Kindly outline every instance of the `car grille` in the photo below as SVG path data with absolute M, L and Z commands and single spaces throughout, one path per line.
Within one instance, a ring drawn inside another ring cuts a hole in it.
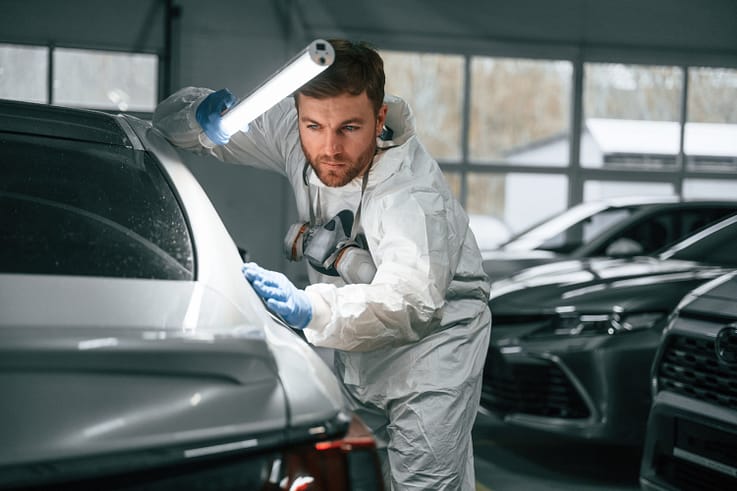
M 482 398 L 482 404 L 491 410 L 506 413 L 519 413 L 547 417 L 576 419 L 590 417 L 590 412 L 580 395 L 564 372 L 555 364 L 546 360 L 532 360 L 521 363 L 506 363 L 498 352 L 491 350 L 485 368 Z
M 723 407 L 737 410 L 737 371 L 729 369 L 718 362 L 713 341 L 688 337 L 680 335 L 669 336 L 657 373 L 659 390 L 666 390 Z

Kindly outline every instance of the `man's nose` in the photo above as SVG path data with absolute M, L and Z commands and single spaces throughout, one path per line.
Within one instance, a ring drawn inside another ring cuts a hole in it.
M 325 153 L 332 155 L 336 154 L 341 153 L 342 149 L 342 144 L 340 140 L 339 135 L 332 133 L 327 133 L 324 143 L 325 149 Z

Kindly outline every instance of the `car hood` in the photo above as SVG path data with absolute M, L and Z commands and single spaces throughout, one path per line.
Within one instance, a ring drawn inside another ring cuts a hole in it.
M 256 447 L 284 442 L 291 427 L 311 422 L 323 424 L 343 409 L 334 387 L 327 387 L 323 371 L 330 371 L 305 343 L 295 341 L 293 332 L 279 325 L 262 309 L 234 304 L 214 290 L 196 282 L 22 275 L 0 275 L 0 390 L 5 395 L 0 408 L 1 432 L 0 467 L 134 452 L 150 464 L 158 459 L 182 459 L 200 447 L 237 440 Z
M 660 308 L 668 310 L 674 308 L 672 296 L 682 297 L 685 293 L 684 289 L 690 289 L 725 272 L 725 269 L 688 261 L 662 260 L 650 257 L 640 257 L 631 259 L 618 259 L 598 258 L 562 261 L 526 269 L 510 278 L 498 281 L 492 284 L 490 305 L 495 315 L 553 313 L 559 309 L 574 306 L 576 310 L 589 311 L 610 311 L 614 305 L 627 310 Z
M 526 268 L 553 262 L 564 260 L 565 257 L 549 251 L 539 250 L 525 250 L 517 251 L 495 250 L 491 251 L 482 252 L 482 265 L 485 272 L 489 277 L 492 282 L 509 277 Z

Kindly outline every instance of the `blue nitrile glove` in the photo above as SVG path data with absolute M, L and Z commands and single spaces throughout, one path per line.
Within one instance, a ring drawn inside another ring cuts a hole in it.
M 222 89 L 208 95 L 206 98 L 201 101 L 196 110 L 195 115 L 197 121 L 200 125 L 205 133 L 212 142 L 218 145 L 223 145 L 228 143 L 230 136 L 223 129 L 221 124 L 223 113 L 236 103 L 237 98 L 227 89 Z
M 245 277 L 252 285 L 255 291 L 263 298 L 270 309 L 281 316 L 291 327 L 298 329 L 304 329 L 312 319 L 312 309 L 310 301 L 304 290 L 298 289 L 284 274 L 264 269 L 252 262 L 243 264 L 242 271 Z

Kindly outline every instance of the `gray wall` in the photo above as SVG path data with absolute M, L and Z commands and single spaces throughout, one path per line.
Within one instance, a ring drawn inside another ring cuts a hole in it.
M 0 0 L 0 42 L 146 51 L 160 54 L 170 62 L 161 73 L 161 97 L 183 86 L 229 87 L 236 95 L 245 95 L 314 38 L 343 37 L 366 40 L 381 48 L 510 55 L 554 56 L 602 61 L 626 61 L 737 66 L 737 1 L 731 0 L 507 0 L 445 1 L 435 0 L 374 0 L 369 2 L 276 0 L 219 0 L 215 1 L 167 0 Z M 237 242 L 250 251 L 251 257 L 268 267 L 284 269 L 295 277 L 302 267 L 286 264 L 281 255 L 281 238 L 294 217 L 293 200 L 283 178 L 245 167 L 222 164 L 212 159 L 187 156 L 187 161 L 211 197 Z

